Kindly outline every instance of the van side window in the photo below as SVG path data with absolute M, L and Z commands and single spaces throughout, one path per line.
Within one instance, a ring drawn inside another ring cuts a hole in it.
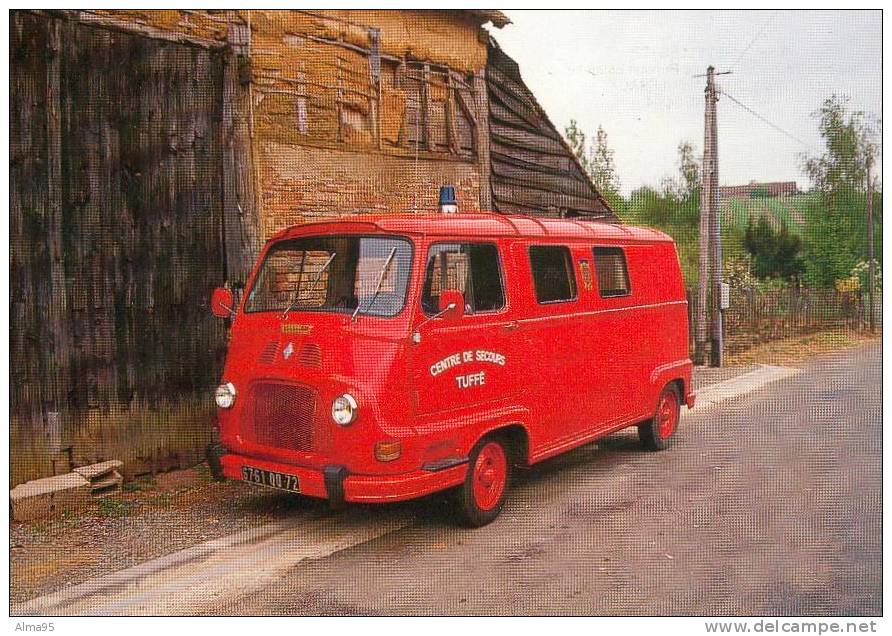
M 575 299 L 576 295 L 576 283 L 569 249 L 564 246 L 530 246 L 529 254 L 537 302 L 544 303 L 567 301 Z
M 425 314 L 432 315 L 438 312 L 440 291 L 448 289 L 461 291 L 465 297 L 466 313 L 476 313 L 494 311 L 504 308 L 505 300 L 498 251 L 494 244 L 486 243 L 445 243 L 433 245 L 430 249 L 428 256 L 422 298 L 422 307 Z
M 621 248 L 609 247 L 594 247 L 593 252 L 599 291 L 601 297 L 611 297 L 624 296 L 630 294 L 630 287 L 626 259 L 624 252 Z

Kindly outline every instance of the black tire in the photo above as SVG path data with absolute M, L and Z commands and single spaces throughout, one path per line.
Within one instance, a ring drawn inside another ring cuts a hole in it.
M 476 528 L 489 524 L 499 516 L 506 498 L 511 467 L 510 456 L 503 441 L 497 437 L 485 437 L 475 445 L 470 454 L 467 474 L 463 485 L 456 492 L 456 510 L 458 518 L 463 525 Z M 483 477 L 489 469 L 494 473 L 493 485 L 500 482 L 502 487 L 486 486 Z M 486 454 L 481 458 L 481 452 Z
M 673 383 L 666 386 L 661 393 L 654 416 L 646 422 L 638 426 L 639 437 L 644 448 L 651 451 L 664 450 L 670 445 L 672 437 L 677 430 L 680 416 L 680 398 L 677 386 Z M 672 418 L 668 423 L 666 417 Z

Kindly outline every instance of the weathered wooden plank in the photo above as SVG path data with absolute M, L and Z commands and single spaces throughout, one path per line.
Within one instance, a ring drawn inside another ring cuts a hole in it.
M 48 131 L 46 105 L 47 77 L 47 29 L 45 20 L 21 11 L 10 11 L 10 221 L 10 411 L 14 419 L 34 433 L 26 443 L 14 445 L 13 462 L 40 449 L 40 441 L 34 438 L 43 427 L 43 404 L 49 398 L 46 394 L 44 345 L 47 337 L 45 316 L 39 308 L 37 281 L 48 274 L 43 257 L 46 253 L 43 220 L 46 216 L 47 194 L 47 135 Z M 10 433 L 20 443 L 19 428 L 11 426 Z
M 541 113 L 529 94 L 518 87 L 516 91 L 512 91 L 510 86 L 500 84 L 491 80 L 488 84 L 492 104 L 499 104 L 525 121 L 532 128 L 538 129 L 543 133 L 557 138 L 558 134 L 549 124 L 546 117 Z
M 521 167 L 555 173 L 565 173 L 579 180 L 587 180 L 575 169 L 575 165 L 569 157 L 563 156 L 539 153 L 512 146 L 506 146 L 493 141 L 491 145 L 491 156 L 493 161 L 497 160 Z
M 496 199 L 521 205 L 527 205 L 542 208 L 552 207 L 573 209 L 585 212 L 600 213 L 604 212 L 604 206 L 598 201 L 590 198 L 571 195 L 529 187 L 497 179 L 493 181 L 493 194 Z
M 595 194 L 588 183 L 576 179 L 570 174 L 557 174 L 516 166 L 493 159 L 492 164 L 493 179 L 509 183 L 513 182 L 518 184 L 580 197 L 588 197 L 595 198 Z
M 519 116 L 514 112 L 508 109 L 498 102 L 494 100 L 490 102 L 489 114 L 491 122 L 496 125 L 508 128 L 515 128 L 535 133 L 539 132 L 538 128 Z
M 506 146 L 515 146 L 525 150 L 560 156 L 567 156 L 566 150 L 560 142 L 540 134 L 494 124 L 490 126 L 492 140 Z

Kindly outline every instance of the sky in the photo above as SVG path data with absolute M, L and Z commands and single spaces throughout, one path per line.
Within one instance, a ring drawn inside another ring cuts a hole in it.
M 514 23 L 491 31 L 502 48 L 520 64 L 521 75 L 560 132 L 574 118 L 590 138 L 603 125 L 614 152 L 623 194 L 643 185 L 658 186 L 663 178 L 678 174 L 678 143 L 692 141 L 698 156 L 703 155 L 705 78 L 693 75 L 704 74 L 709 64 L 733 74 L 717 77 L 719 88 L 784 131 L 771 127 L 726 97 L 720 97 L 717 109 L 720 184 L 734 185 L 757 181 L 796 181 L 802 189 L 810 185 L 802 170 L 802 154 L 821 154 L 823 147 L 813 113 L 832 93 L 849 96 L 852 109 L 882 115 L 882 17 L 877 11 L 508 11 L 504 11 Z

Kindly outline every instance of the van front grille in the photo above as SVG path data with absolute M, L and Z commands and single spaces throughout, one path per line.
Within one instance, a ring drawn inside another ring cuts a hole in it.
M 290 450 L 309 452 L 313 449 L 313 422 L 316 405 L 316 392 L 308 387 L 299 385 L 272 383 L 256 384 L 253 390 L 253 441 L 259 445 Z

